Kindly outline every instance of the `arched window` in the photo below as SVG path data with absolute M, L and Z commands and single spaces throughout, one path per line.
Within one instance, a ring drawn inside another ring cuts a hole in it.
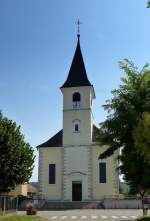
M 75 124 L 75 132 L 78 132 L 79 130 L 79 125 L 77 124 Z
M 76 92 L 73 94 L 72 101 L 73 99 L 73 108 L 79 108 L 80 106 L 81 97 L 80 93 Z
M 73 132 L 77 132 L 76 133 L 80 132 L 80 125 L 81 121 L 79 119 L 75 119 L 74 121 L 73 119 Z

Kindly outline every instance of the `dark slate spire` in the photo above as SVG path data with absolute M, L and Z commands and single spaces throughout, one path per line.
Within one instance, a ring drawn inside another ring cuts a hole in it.
M 62 88 L 70 87 L 87 86 L 92 86 L 90 82 L 87 77 L 86 71 L 84 63 L 80 46 L 80 35 L 78 32 L 78 38 L 77 45 L 74 56 L 69 73 L 67 79 L 63 85 L 62 84 Z

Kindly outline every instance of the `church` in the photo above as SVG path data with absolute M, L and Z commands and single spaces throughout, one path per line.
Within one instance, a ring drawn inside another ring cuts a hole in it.
M 118 173 L 116 169 L 118 165 L 116 159 L 117 153 L 107 159 L 101 160 L 98 159 L 99 155 L 108 147 L 99 145 L 96 140 L 96 131 L 99 129 L 93 124 L 92 109 L 92 105 L 95 95 L 94 87 L 88 79 L 80 45 L 80 35 L 78 32 L 77 44 L 72 63 L 66 80 L 60 89 L 63 97 L 63 122 L 62 129 L 56 134 L 48 140 L 37 147 L 39 151 L 39 189 L 41 198 L 58 201 L 90 201 L 99 200 L 105 197 L 111 197 L 119 194 L 119 180 Z

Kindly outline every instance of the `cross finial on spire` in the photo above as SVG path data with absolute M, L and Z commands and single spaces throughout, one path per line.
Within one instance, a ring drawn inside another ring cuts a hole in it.
M 77 32 L 78 34 L 77 35 L 79 41 L 80 33 L 80 25 L 82 24 L 78 18 L 78 21 L 76 22 L 77 28 Z

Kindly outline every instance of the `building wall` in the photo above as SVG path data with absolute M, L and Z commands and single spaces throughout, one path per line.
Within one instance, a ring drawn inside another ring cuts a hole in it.
M 107 147 L 101 147 L 94 145 L 96 146 L 78 146 L 62 148 L 63 147 L 39 148 L 39 162 L 40 166 L 39 175 L 39 183 L 40 191 L 43 197 L 52 200 L 67 200 L 72 201 L 72 181 L 78 181 L 82 182 L 82 200 L 98 200 L 106 196 L 119 195 L 119 183 L 118 174 L 116 170 L 117 165 L 117 161 L 115 160 L 116 156 L 110 157 L 106 160 L 106 175 L 107 183 L 99 183 L 99 162 L 98 158 L 100 153 L 104 151 Z M 56 184 L 49 184 L 49 164 L 54 163 L 56 164 Z
M 79 92 L 81 96 L 81 106 L 79 107 L 84 108 L 91 107 L 92 103 L 92 87 L 90 86 L 85 86 L 81 87 L 75 87 L 63 88 L 61 89 L 63 94 L 63 107 L 65 110 L 70 109 L 72 109 L 72 96 L 75 92 Z
M 17 185 L 15 189 L 9 192 L 8 195 L 15 196 L 22 195 L 23 196 L 27 196 L 28 189 L 28 185 L 26 182 L 25 184 Z
M 93 91 L 93 87 L 89 86 L 83 87 L 71 87 L 62 89 L 63 97 L 63 135 L 64 157 L 64 199 L 67 200 L 72 201 L 72 182 L 76 182 L 78 181 L 82 183 L 82 199 L 87 200 L 91 199 L 91 177 L 90 164 L 91 158 L 90 160 L 90 155 L 92 140 L 92 132 L 93 124 L 92 113 L 91 106 L 92 108 Z M 75 92 L 80 93 L 81 100 L 80 101 L 80 108 L 73 108 L 73 102 L 72 97 Z M 79 120 L 79 131 L 77 132 L 74 131 L 74 120 Z
M 47 198 L 51 200 L 58 200 L 62 199 L 62 185 L 63 187 L 62 180 L 63 169 L 62 162 L 62 155 L 63 151 L 61 150 L 64 148 L 60 147 L 51 147 L 49 148 L 40 148 L 39 151 L 39 181 L 40 195 L 41 193 L 42 197 Z M 56 164 L 56 183 L 54 184 L 49 184 L 49 164 L 54 164 L 52 163 Z
M 78 87 L 64 88 L 62 89 L 63 97 L 63 146 L 80 145 L 91 145 L 92 139 L 92 124 L 93 126 L 92 119 L 92 113 L 91 109 L 92 103 L 92 87 L 86 86 L 84 87 Z M 73 108 L 73 105 L 72 96 L 75 92 L 79 92 L 81 96 L 80 108 Z M 74 133 L 73 130 L 73 120 L 74 120 L 78 118 L 81 122 L 81 129 L 80 127 L 81 132 L 79 133 Z
M 91 143 L 92 138 L 91 136 L 91 132 L 92 126 L 91 128 L 92 119 L 92 115 L 90 110 L 72 110 L 70 111 L 65 111 L 64 114 L 64 146 L 81 145 L 90 145 Z M 78 119 L 81 121 L 80 124 L 80 132 L 78 133 L 74 132 L 74 128 L 73 121 L 74 119 Z
M 105 146 L 101 147 L 97 145 L 96 145 L 92 147 L 92 181 L 93 199 L 95 200 L 99 199 L 105 196 L 119 195 L 119 179 L 117 169 L 116 171 L 117 165 L 116 157 L 117 152 L 115 155 L 108 158 L 104 160 L 102 160 L 106 162 L 106 183 L 99 183 L 99 164 L 100 160 L 98 160 L 99 155 L 105 150 L 107 149 Z
M 64 148 L 64 200 L 67 200 L 72 201 L 72 182 L 77 181 L 78 183 L 78 181 L 82 183 L 82 200 L 87 200 L 91 199 L 91 173 L 89 165 L 90 159 L 90 152 L 91 146 L 76 146 L 72 147 Z

